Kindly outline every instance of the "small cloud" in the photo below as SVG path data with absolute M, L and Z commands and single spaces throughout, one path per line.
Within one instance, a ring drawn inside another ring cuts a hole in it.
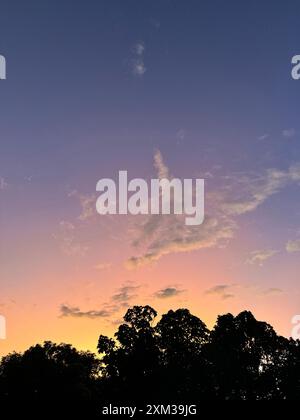
M 288 253 L 291 253 L 300 252 L 300 239 L 298 240 L 290 240 L 286 245 L 286 249 Z
M 169 178 L 169 170 L 167 166 L 165 164 L 162 156 L 160 151 L 158 150 L 157 149 L 154 153 L 154 167 L 157 173 L 158 178 L 160 179 Z
M 95 310 L 83 311 L 79 309 L 81 308 L 75 307 L 71 307 L 67 305 L 63 304 L 60 308 L 61 317 L 67 317 L 84 318 L 88 318 L 92 319 L 99 318 L 106 318 L 110 316 L 111 315 L 110 311 L 105 309 L 101 310 Z
M 206 179 L 210 179 L 214 178 L 214 174 L 212 172 L 208 171 L 207 171 L 203 173 L 203 178 Z
M 169 287 L 165 288 L 158 291 L 153 295 L 157 298 L 162 299 L 171 298 L 179 295 L 183 293 L 184 291 L 185 290 L 181 290 L 175 287 Z
M 111 263 L 101 263 L 99 264 L 98 264 L 94 267 L 95 269 L 100 271 L 103 270 L 109 269 L 112 265 Z
M 5 190 L 8 186 L 8 185 L 4 178 L 0 177 L 0 191 L 3 190 Z
M 266 133 L 267 134 L 264 134 L 258 137 L 258 140 L 261 141 L 268 139 L 270 136 L 270 135 Z
M 252 252 L 249 257 L 246 261 L 247 264 L 253 265 L 258 264 L 256 265 L 262 266 L 266 260 L 270 259 L 272 257 L 278 253 L 278 251 L 274 250 L 258 250 Z
M 132 55 L 133 55 L 129 60 L 130 71 L 131 71 L 133 75 L 140 77 L 144 75 L 147 70 L 146 66 L 145 65 L 143 56 L 144 56 L 145 49 L 145 45 L 143 41 L 139 41 L 131 47 Z
M 282 133 L 283 137 L 288 138 L 293 138 L 296 134 L 296 130 L 293 128 L 288 128 L 290 129 L 286 129 L 282 131 Z
M 137 297 L 136 292 L 140 287 L 141 286 L 137 286 L 128 285 L 124 286 L 123 286 L 119 289 L 117 291 L 111 298 L 112 303 L 117 303 L 118 305 L 122 307 L 126 307 L 130 306 L 130 301 L 135 298 Z
M 179 141 L 183 141 L 185 139 L 186 135 L 186 131 L 183 129 L 181 129 L 177 131 L 176 136 L 177 140 Z
M 278 288 L 270 288 L 265 290 L 261 293 L 266 296 L 269 295 L 278 295 L 283 293 L 283 290 Z
M 229 293 L 229 289 L 234 285 L 230 285 L 224 284 L 222 285 L 217 285 L 205 291 L 205 294 L 208 295 L 217 295 L 221 297 L 224 300 L 236 297 L 233 294 Z
M 159 30 L 161 25 L 160 21 L 159 21 L 156 19 L 150 18 L 149 21 L 152 26 L 156 29 L 158 30 L 158 28 Z
M 143 76 L 147 69 L 145 66 L 144 61 L 141 59 L 133 59 L 131 62 L 132 72 L 134 75 L 139 76 Z
M 143 41 L 140 41 L 136 43 L 132 48 L 133 53 L 139 56 L 142 56 L 144 53 L 145 49 L 145 45 Z
M 78 218 L 80 221 L 84 221 L 88 220 L 92 218 L 96 215 L 96 198 L 95 194 L 89 195 L 80 194 L 78 191 L 74 190 L 68 194 L 69 197 L 73 197 L 77 198 L 80 204 L 81 208 L 81 212 Z
M 224 294 L 223 296 L 222 294 L 222 299 L 225 300 L 230 299 L 235 297 L 235 295 L 231 294 Z

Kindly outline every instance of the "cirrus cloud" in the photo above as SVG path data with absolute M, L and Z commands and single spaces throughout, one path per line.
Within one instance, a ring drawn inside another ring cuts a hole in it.
M 258 264 L 256 265 L 262 266 L 264 263 L 266 261 L 274 256 L 278 253 L 278 251 L 269 249 L 265 249 L 263 250 L 257 250 L 252 252 L 246 261 L 247 264 L 253 265 Z
M 290 240 L 286 245 L 286 249 L 288 253 L 291 253 L 300 252 L 300 239 L 296 240 Z

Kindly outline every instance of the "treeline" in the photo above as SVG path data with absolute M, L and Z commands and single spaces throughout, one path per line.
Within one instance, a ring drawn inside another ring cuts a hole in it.
M 114 339 L 101 335 L 98 342 L 98 355 L 87 352 L 78 351 L 70 345 L 46 342 L 42 345 L 35 345 L 23 353 L 12 353 L 2 359 L 0 367 L 0 401 L 49 401 L 66 400 L 87 401 L 100 403 L 181 403 L 196 403 L 202 400 L 294 400 L 300 399 L 300 342 L 278 336 L 269 324 L 257 321 L 251 312 L 244 311 L 235 317 L 230 314 L 219 316 L 214 328 L 211 332 L 202 321 L 185 309 L 171 310 L 155 324 L 156 311 L 149 306 L 135 306 L 127 311 L 123 324 L 119 326 Z

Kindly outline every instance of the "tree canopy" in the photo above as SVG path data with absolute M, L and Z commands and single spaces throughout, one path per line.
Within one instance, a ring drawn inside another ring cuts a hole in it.
M 214 328 L 210 331 L 202 320 L 190 313 L 188 309 L 170 310 L 157 321 L 157 312 L 149 306 L 135 306 L 127 310 L 122 324 L 118 328 L 113 338 L 100 335 L 97 347 L 99 355 L 88 352 L 79 351 L 70 345 L 48 342 L 31 347 L 23 353 L 13 353 L 2 358 L 0 365 L 0 401 L 24 400 L 33 401 L 46 400 L 50 401 L 67 400 L 104 402 L 151 403 L 196 403 L 202 400 L 296 400 L 300 398 L 300 342 L 279 336 L 269 324 L 256 320 L 251 312 L 245 311 L 236 316 L 229 314 L 219 316 Z

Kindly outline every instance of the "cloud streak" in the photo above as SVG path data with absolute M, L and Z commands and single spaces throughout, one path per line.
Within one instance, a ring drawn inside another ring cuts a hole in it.
M 234 216 L 238 216 L 255 210 L 269 198 L 278 193 L 287 186 L 293 183 L 300 183 L 300 165 L 293 165 L 287 170 L 268 169 L 266 172 L 260 175 L 252 176 L 244 175 L 237 179 L 232 177 L 228 178 L 232 183 L 232 184 L 228 191 L 235 189 L 236 194 L 240 195 L 238 199 L 230 198 L 222 204 L 223 211 L 229 215 Z
M 106 318 L 110 317 L 112 313 L 109 311 L 105 309 L 101 310 L 95 310 L 83 311 L 78 307 L 72 307 L 64 304 L 60 306 L 60 311 L 61 317 L 65 317 L 86 318 L 92 319 L 99 318 Z
M 102 309 L 95 309 L 83 311 L 80 307 L 76 306 L 71 306 L 67 304 L 62 304 L 60 307 L 60 317 L 86 318 L 91 319 L 101 318 L 105 318 L 109 319 L 119 313 L 119 311 L 129 307 L 133 299 L 137 297 L 137 292 L 140 288 L 140 286 L 129 285 L 125 285 L 118 289 L 117 289 L 115 294 L 111 296 L 108 302 L 102 304 Z
M 231 286 L 227 285 L 218 285 L 209 289 L 204 293 L 210 295 L 217 294 L 222 294 Z
M 278 251 L 265 249 L 266 250 L 257 250 L 252 252 L 246 261 L 246 263 L 252 265 L 256 265 L 263 266 L 263 265 L 266 261 L 274 256 L 278 253 Z
M 232 298 L 236 297 L 235 296 L 234 294 L 230 293 L 230 288 L 231 290 L 232 285 L 224 284 L 220 284 L 222 285 L 217 285 L 205 291 L 205 294 L 208 295 L 216 295 L 221 297 L 221 299 L 226 300 Z

